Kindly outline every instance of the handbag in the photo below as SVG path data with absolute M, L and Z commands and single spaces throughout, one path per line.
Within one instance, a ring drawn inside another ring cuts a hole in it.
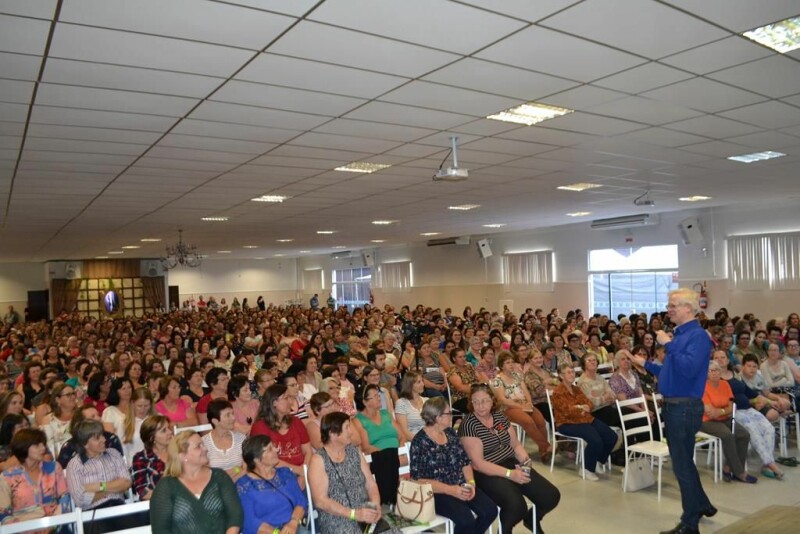
M 411 480 L 401 480 L 398 487 L 397 496 L 396 512 L 402 517 L 421 523 L 430 523 L 436 516 L 433 492 L 431 485 L 427 483 L 421 483 Z
M 639 458 L 629 462 L 624 474 L 627 481 L 627 491 L 637 491 L 646 488 L 655 484 L 655 478 L 649 461 L 645 458 Z

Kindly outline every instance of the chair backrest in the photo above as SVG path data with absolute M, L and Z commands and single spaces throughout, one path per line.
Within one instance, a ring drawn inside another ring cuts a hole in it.
M 599 364 L 597 370 L 597 374 L 607 380 L 609 380 L 613 375 L 614 371 L 613 364 L 609 363 Z
M 105 508 L 101 508 L 94 510 L 89 510 L 83 511 L 83 521 L 87 522 L 128 515 L 136 513 L 149 511 L 150 504 L 149 500 L 139 502 Z
M 212 430 L 212 426 L 209 422 L 209 424 L 203 424 L 187 427 L 182 427 L 174 426 L 174 434 L 176 435 L 180 432 L 188 430 L 193 431 L 199 433 L 208 432 Z
M 663 399 L 663 395 L 659 393 L 654 393 L 652 396 L 652 402 L 654 406 L 654 412 L 656 417 L 657 423 L 661 433 L 661 436 L 665 436 L 665 429 L 664 424 L 661 418 L 661 407 Z
M 57 526 L 74 524 L 74 534 L 83 534 L 83 529 L 82 512 L 80 508 L 76 508 L 71 512 L 14 523 L 4 524 L 2 527 L 3 534 L 15 534 L 35 530 L 50 530 Z
M 556 428 L 556 422 L 552 405 L 552 399 L 551 401 L 552 392 L 548 389 L 546 389 L 546 393 L 548 409 L 551 423 L 552 435 L 553 439 L 555 438 Z
M 315 523 L 316 515 L 314 509 L 312 498 L 311 489 L 308 477 L 308 465 L 303 463 L 303 471 L 305 482 L 305 487 L 306 495 L 308 503 L 308 510 L 307 514 L 309 519 L 309 529 L 312 534 L 316 534 L 316 527 Z
M 398 448 L 398 456 L 401 457 L 405 455 L 408 461 L 407 461 L 406 465 L 400 465 L 399 470 L 399 475 L 402 476 L 406 475 L 410 475 L 410 465 L 411 461 L 410 448 L 410 443 L 406 443 L 406 444 Z
M 646 400 L 643 395 L 632 399 L 621 400 L 617 400 L 616 404 L 622 426 L 623 433 L 626 444 L 629 437 L 642 434 L 649 436 L 649 442 L 653 439 Z M 645 421 L 641 426 L 632 426 L 632 422 L 639 421 Z M 631 410 L 624 410 L 629 407 Z

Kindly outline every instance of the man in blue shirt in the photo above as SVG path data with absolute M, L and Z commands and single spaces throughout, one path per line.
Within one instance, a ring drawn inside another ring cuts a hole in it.
M 676 527 L 660 534 L 699 534 L 698 524 L 702 516 L 711 517 L 717 513 L 704 491 L 693 459 L 696 434 L 701 426 L 704 409 L 702 399 L 713 345 L 708 335 L 695 318 L 699 305 L 699 295 L 691 289 L 681 288 L 670 292 L 667 313 L 675 328 L 672 337 L 661 329 L 656 333 L 658 343 L 666 346 L 666 355 L 662 366 L 646 361 L 642 356 L 634 356 L 634 362 L 659 376 L 659 390 L 664 396 L 663 412 L 666 436 L 674 472 L 680 486 L 683 512 L 680 522 Z

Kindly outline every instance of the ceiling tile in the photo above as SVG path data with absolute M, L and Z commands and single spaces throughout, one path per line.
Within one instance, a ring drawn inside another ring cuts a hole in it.
M 231 152 L 246 154 L 260 154 L 276 146 L 274 143 L 263 143 L 248 141 L 175 134 L 166 135 L 159 143 L 160 146 L 167 147 L 185 148 Z
M 483 8 L 487 10 L 496 12 L 519 18 L 531 22 L 535 22 L 548 16 L 575 3 L 576 0 L 537 0 L 535 3 L 528 0 L 505 0 L 499 3 L 495 0 L 464 0 L 464 3 Z
M 431 2 L 427 0 L 405 0 L 401 2 L 375 2 L 371 0 L 338 0 L 324 3 L 311 13 L 309 19 L 347 28 L 384 36 L 404 41 L 463 54 L 469 54 L 523 27 L 524 22 L 451 2 Z M 443 31 L 443 21 L 457 21 L 456 31 Z M 354 18 L 351 13 L 359 13 Z
M 200 162 L 212 162 L 236 164 L 240 164 L 252 158 L 254 154 L 246 154 L 230 152 L 225 152 L 203 149 L 180 148 L 176 147 L 163 146 L 159 144 L 150 149 L 147 153 L 147 157 L 158 158 L 182 159 Z
M 20 136 L 24 133 L 25 124 L 22 122 L 12 122 L 2 121 L 0 124 L 0 135 L 9 136 Z
M 22 138 L 21 136 L 14 136 L 0 135 L 0 149 L 18 150 L 21 144 Z
M 37 124 L 30 124 L 28 130 L 28 138 L 55 138 L 92 141 L 101 141 L 149 145 L 155 142 L 162 135 L 158 132 L 151 132 L 105 128 L 95 128 Z
M 126 91 L 68 86 L 57 86 L 50 84 L 41 84 L 37 93 L 36 100 L 37 105 L 125 112 L 179 117 L 185 115 L 199 100 L 181 97 L 158 95 Z
M 530 101 L 574 87 L 578 84 L 572 81 L 526 70 L 471 58 L 465 58 L 430 74 L 422 79 L 465 89 L 471 89 L 506 96 L 524 101 Z
M 206 96 L 222 83 L 222 79 L 209 76 L 203 76 L 158 70 L 109 65 L 80 61 L 49 58 L 46 64 L 43 80 L 48 83 L 87 86 L 110 89 L 116 89 L 201 98 Z
M 661 62 L 699 74 L 704 74 L 772 55 L 772 51 L 748 39 L 737 36 L 733 36 L 695 48 L 661 59 Z
M 138 0 L 135 4 L 122 0 L 85 0 L 65 3 L 60 16 L 60 21 L 122 30 L 139 33 L 159 35 L 253 49 L 262 49 L 296 20 L 291 17 L 238 7 L 219 2 L 184 0 L 172 0 L 166 3 L 156 0 Z M 187 15 L 191 11 L 191 23 L 187 25 Z
M 336 119 L 315 129 L 316 132 L 380 139 L 395 141 L 402 141 L 407 142 L 426 137 L 436 132 L 430 129 L 417 128 L 406 126 L 385 124 L 365 121 L 360 121 L 348 119 Z
M 37 56 L 29 56 L 18 54 L 0 52 L 0 71 L 5 78 L 11 78 L 19 80 L 27 80 L 34 81 L 38 79 L 38 74 L 42 58 Z
M 618 119 L 597 116 L 581 112 L 576 112 L 571 114 L 558 117 L 547 122 L 550 127 L 590 134 L 601 135 L 611 135 L 623 133 L 639 129 L 643 129 L 645 125 Z
M 9 0 L 4 0 L 0 8 L 4 13 L 24 16 L 38 18 L 50 19 L 55 15 L 56 0 L 27 0 L 24 2 Z
M 729 138 L 728 141 L 752 148 L 752 152 L 772 150 L 800 145 L 800 138 L 775 131 L 766 131 L 753 134 Z M 800 128 L 796 129 L 800 134 Z
M 4 102 L 29 104 L 31 100 L 34 84 L 30 82 L 11 80 L 0 79 L 0 97 Z
M 624 134 L 617 137 L 619 139 L 636 141 L 664 147 L 676 147 L 695 143 L 708 142 L 708 138 L 667 129 L 654 127 L 636 131 L 632 133 Z
M 241 140 L 261 142 L 280 143 L 288 140 L 300 134 L 300 130 L 273 128 L 191 119 L 184 119 L 171 131 L 173 133 Z
M 716 139 L 722 139 L 762 131 L 759 128 L 720 117 L 710 116 L 704 116 L 702 117 L 694 118 L 670 124 L 667 128 L 713 138 Z
M 658 125 L 703 115 L 700 112 L 668 103 L 634 96 L 598 105 L 588 109 L 592 113 L 654 125 Z
M 50 27 L 50 22 L 46 21 L 14 16 L 0 15 L 0 51 L 36 55 L 43 55 Z
M 591 139 L 589 135 L 538 126 L 531 126 L 499 134 L 496 137 L 502 138 L 515 139 L 546 144 L 563 147 L 577 144 Z
M 762 101 L 765 99 L 753 93 L 710 80 L 698 77 L 654 90 L 645 92 L 641 95 L 649 98 L 671 102 L 675 104 L 707 112 L 713 113 Z
M 769 101 L 736 109 L 721 113 L 719 114 L 722 116 L 768 129 L 773 129 L 794 126 L 800 124 L 800 108 L 792 106 L 775 101 Z
M 56 28 L 50 52 L 53 57 L 176 71 L 214 76 L 228 77 L 254 55 L 251 51 L 208 44 L 112 30 L 65 24 L 59 24 Z
M 797 15 L 799 10 L 796 0 L 774 0 L 770 2 L 758 2 L 754 3 L 749 0 L 706 0 L 699 2 L 692 0 L 665 0 L 665 2 L 690 12 L 707 20 L 711 21 L 738 33 Z
M 210 99 L 216 101 L 227 102 L 309 113 L 331 116 L 339 116 L 363 104 L 365 100 L 319 92 L 279 87 L 250 82 L 230 81 L 220 88 Z
M 317 116 L 307 114 L 227 103 L 205 101 L 190 115 L 192 119 L 237 123 L 258 126 L 292 129 L 310 129 L 328 121 L 328 117 Z
M 721 158 L 726 158 L 730 156 L 741 154 L 743 151 L 743 146 L 734 143 L 719 141 L 710 141 L 712 142 L 694 144 L 684 147 L 682 149 L 691 152 L 698 153 Z
M 594 82 L 592 84 L 628 93 L 635 94 L 693 77 L 691 74 L 652 62 Z
M 777 98 L 795 94 L 800 86 L 800 69 L 797 62 L 786 57 L 774 55 L 770 57 L 710 74 L 709 77 L 735 85 L 751 91 Z
M 516 66 L 584 82 L 607 76 L 646 62 L 645 60 L 629 54 L 594 44 L 582 39 L 539 27 L 529 27 L 476 54 L 476 57 Z M 549 53 L 540 53 L 520 54 L 519 50 L 547 50 Z
M 426 82 L 414 81 L 382 96 L 380 100 L 395 103 L 438 109 L 477 116 L 486 116 L 520 104 L 519 100 L 482 93 Z
M 4 121 L 19 122 L 25 123 L 29 106 L 24 104 L 17 104 L 0 102 L 0 120 Z
M 492 138 L 484 138 L 463 145 L 466 150 L 473 150 L 486 151 L 504 154 L 523 156 L 529 156 L 548 151 L 553 150 L 554 146 L 506 139 Z
M 145 151 L 147 146 L 143 145 L 109 142 L 67 139 L 29 138 L 26 143 L 26 150 L 34 150 L 64 152 L 82 152 L 102 154 L 111 154 L 130 155 L 137 156 Z
M 31 119 L 32 123 L 108 128 L 114 128 L 155 131 L 165 131 L 175 122 L 175 118 L 150 115 L 91 110 L 63 108 L 37 105 L 33 108 Z
M 417 77 L 457 59 L 456 55 L 357 32 L 305 21 L 300 23 L 269 48 L 274 53 L 321 61 L 403 76 Z
M 401 143 L 393 141 L 387 141 L 375 139 L 326 134 L 310 132 L 302 135 L 295 139 L 289 142 L 290 145 L 332 149 L 337 150 L 343 150 L 360 151 L 370 153 L 377 153 L 386 151 L 396 147 Z
M 371 102 L 344 116 L 348 118 L 373 121 L 437 129 L 448 129 L 473 120 L 470 116 L 384 102 Z
M 543 103 L 564 107 L 578 111 L 583 111 L 594 106 L 628 96 L 624 93 L 609 90 L 587 85 L 575 88 L 553 95 L 542 100 Z
M 289 3 L 284 0 L 227 0 L 227 3 L 245 6 L 295 16 L 299 16 L 304 14 L 317 4 L 319 0 L 293 0 Z

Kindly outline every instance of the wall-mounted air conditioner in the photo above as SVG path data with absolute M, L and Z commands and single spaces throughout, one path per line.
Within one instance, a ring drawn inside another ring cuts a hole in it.
M 427 241 L 427 246 L 431 247 L 435 246 L 454 245 L 470 245 L 470 236 L 462 236 L 460 237 L 454 237 L 446 238 L 434 239 Z
M 591 222 L 591 229 L 618 229 L 657 225 L 659 222 L 659 216 L 656 214 L 639 214 L 634 215 L 595 220 Z

